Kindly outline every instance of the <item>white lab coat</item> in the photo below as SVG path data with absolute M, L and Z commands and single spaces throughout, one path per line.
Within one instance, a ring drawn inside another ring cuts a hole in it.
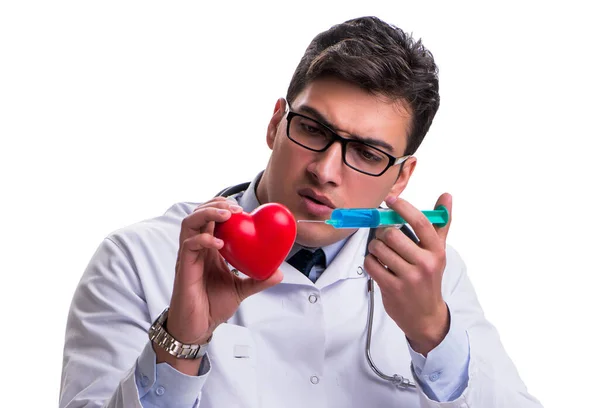
M 449 247 L 443 281 L 443 295 L 450 308 L 453 323 L 467 330 L 470 346 L 469 385 L 456 401 L 440 403 L 429 400 L 421 390 L 400 390 L 376 376 L 367 364 L 365 353 L 368 302 L 367 277 L 361 270 L 368 230 L 361 230 L 352 236 L 315 284 L 285 262 L 281 267 L 285 277 L 282 283 L 245 300 L 229 322 L 218 327 L 208 349 L 210 371 L 199 384 L 197 406 L 204 408 L 243 407 L 253 408 L 310 407 L 431 407 L 524 408 L 541 406 L 527 391 L 500 342 L 497 332 L 484 317 L 466 273 L 465 266 L 455 250 Z M 75 294 L 67 328 L 60 407 L 101 406 L 106 400 L 109 407 L 141 407 L 134 373 L 136 361 L 142 350 L 149 351 L 147 331 L 152 321 L 168 305 L 171 296 L 181 220 L 195 208 L 191 203 L 173 206 L 164 216 L 117 231 L 102 244 L 92 260 Z M 385 312 L 380 295 L 377 290 L 371 354 L 380 370 L 389 375 L 396 373 L 414 380 L 408 348 L 404 334 Z

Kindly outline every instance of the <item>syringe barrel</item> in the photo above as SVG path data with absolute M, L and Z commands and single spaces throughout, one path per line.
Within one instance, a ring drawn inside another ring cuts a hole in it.
M 397 213 L 393 209 L 359 208 L 338 208 L 333 211 L 329 220 L 324 221 L 336 228 L 374 228 L 382 226 L 406 224 L 406 221 Z M 449 221 L 449 213 L 445 206 L 440 206 L 435 210 L 427 210 L 422 212 L 428 219 L 433 224 L 440 227 L 446 225 Z
M 327 223 L 337 228 L 373 228 L 379 226 L 380 222 L 380 215 L 378 210 L 373 208 L 354 208 L 350 209 L 334 209 Z
M 391 209 L 380 209 L 378 212 L 380 216 L 380 225 L 399 225 L 407 223 L 398 213 Z

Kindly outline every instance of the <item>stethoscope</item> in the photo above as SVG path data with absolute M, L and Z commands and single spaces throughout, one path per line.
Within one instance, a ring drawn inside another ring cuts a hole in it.
M 367 287 L 369 298 L 367 336 L 365 351 L 367 361 L 370 367 L 376 375 L 382 379 L 391 383 L 399 389 L 407 390 L 416 388 L 416 383 L 407 378 L 397 374 L 390 376 L 381 372 L 375 364 L 371 356 L 371 342 L 373 323 L 375 292 L 375 284 L 372 278 L 368 277 Z M 249 187 L 250 183 L 246 182 L 222 190 L 215 196 L 221 196 L 226 197 L 235 195 L 243 192 Z M 419 242 L 417 238 L 411 230 L 405 225 L 399 229 L 415 242 Z M 373 227 L 370 231 L 367 243 L 374 237 L 376 231 Z M 365 257 L 368 253 L 368 250 L 365 250 Z

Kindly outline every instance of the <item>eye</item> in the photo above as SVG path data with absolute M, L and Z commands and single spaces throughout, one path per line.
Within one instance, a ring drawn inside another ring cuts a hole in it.
M 311 133 L 316 133 L 320 131 L 321 130 L 317 128 L 306 123 L 302 123 L 301 125 L 303 130 L 306 132 Z
M 325 136 L 325 132 L 324 132 L 323 128 L 316 123 L 308 120 L 302 120 L 300 123 L 300 127 L 302 131 L 303 132 L 309 135 L 318 136 Z
M 377 163 L 384 159 L 380 153 L 375 150 L 371 149 L 366 146 L 356 145 L 358 146 L 353 147 L 358 154 L 358 155 L 362 160 L 370 162 Z

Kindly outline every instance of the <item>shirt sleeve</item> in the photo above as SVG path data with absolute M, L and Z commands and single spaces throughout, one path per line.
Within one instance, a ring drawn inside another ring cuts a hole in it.
M 59 408 L 89 407 L 134 408 L 155 407 L 192 407 L 198 403 L 203 384 L 210 371 L 210 361 L 203 365 L 198 377 L 190 377 L 178 372 L 166 363 L 156 364 L 156 358 L 147 333 L 152 319 L 138 275 L 133 264 L 120 246 L 110 239 L 105 239 L 93 256 L 75 292 L 68 316 L 63 357 L 63 364 L 59 402 Z
M 412 361 L 412 371 L 423 391 L 430 399 L 440 402 L 452 401 L 461 395 L 467 386 L 469 378 L 468 373 L 469 360 L 470 356 L 468 336 L 465 330 L 459 327 L 459 324 L 452 319 L 452 313 L 450 310 L 450 326 L 449 331 L 441 343 L 428 353 L 427 357 L 413 350 L 409 342 L 407 341 Z
M 200 392 L 210 372 L 210 362 L 208 354 L 204 356 L 197 376 L 189 376 L 178 371 L 166 363 L 156 364 L 156 356 L 152 344 L 149 340 L 136 363 L 135 379 L 141 403 L 144 408 L 151 407 L 198 407 L 200 402 Z

